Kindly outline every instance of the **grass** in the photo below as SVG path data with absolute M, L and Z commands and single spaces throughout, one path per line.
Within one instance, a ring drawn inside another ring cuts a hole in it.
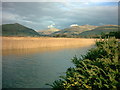
M 55 47 L 67 47 L 82 46 L 86 46 L 90 45 L 95 44 L 95 39 L 91 39 L 79 38 L 60 38 L 44 37 L 2 37 L 2 48 L 3 50 L 12 49 L 23 49 L 36 48 Z

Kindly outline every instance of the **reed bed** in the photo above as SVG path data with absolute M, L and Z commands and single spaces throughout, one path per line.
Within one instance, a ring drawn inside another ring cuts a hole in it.
M 40 47 L 44 48 L 48 47 L 46 48 L 53 47 L 51 48 L 56 47 L 68 47 L 81 46 L 79 47 L 83 46 L 87 46 L 90 45 L 95 44 L 95 39 L 91 39 L 79 38 L 60 38 L 44 37 L 2 37 L 2 48 L 3 50 L 8 49 L 22 49 L 37 48 L 42 48 Z

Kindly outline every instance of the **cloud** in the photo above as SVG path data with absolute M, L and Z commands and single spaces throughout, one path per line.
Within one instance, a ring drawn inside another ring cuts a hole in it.
M 69 2 L 70 3 L 64 2 L 27 2 L 3 2 L 3 10 L 2 8 L 3 16 L 3 23 L 16 23 L 16 22 L 37 30 L 42 30 L 47 28 L 48 27 L 53 27 L 60 28 L 60 29 L 68 27 L 72 24 L 76 24 L 75 23 L 79 25 L 87 24 L 96 25 L 100 25 L 100 23 L 109 24 L 117 24 L 118 18 L 118 8 L 116 4 L 114 6 L 114 3 L 103 3 L 105 4 L 99 3 L 93 3 L 85 4 L 89 2 Z
M 53 24 L 49 25 L 48 28 L 54 28 L 55 24 L 54 22 Z
M 74 24 L 70 25 L 70 27 L 77 26 L 79 25 L 77 24 Z
M 21 17 L 19 15 L 6 12 L 3 12 L 2 15 L 3 23 L 7 23 L 8 21 L 8 23 L 16 21 Z

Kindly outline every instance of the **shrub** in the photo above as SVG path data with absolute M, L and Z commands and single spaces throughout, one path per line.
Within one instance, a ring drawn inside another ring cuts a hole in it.
M 72 60 L 72 61 L 75 65 L 75 67 L 73 68 L 68 68 L 65 76 L 60 76 L 61 79 L 60 79 L 56 81 L 51 85 L 53 88 L 54 89 L 62 88 L 67 89 L 76 89 L 74 90 L 85 89 L 90 88 L 94 90 L 95 89 L 107 89 L 120 88 L 120 62 L 120 56 L 119 58 L 120 53 L 119 52 L 120 48 L 118 44 L 118 41 L 114 38 L 108 38 L 110 39 L 101 40 L 96 42 L 96 48 L 89 50 L 89 52 L 85 55 L 81 57 L 83 58 L 78 58 L 75 56 Z

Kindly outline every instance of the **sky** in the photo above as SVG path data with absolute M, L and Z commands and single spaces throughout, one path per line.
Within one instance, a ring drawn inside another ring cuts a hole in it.
M 48 28 L 56 28 L 61 29 L 66 28 L 73 24 L 83 25 L 87 24 L 92 25 L 100 25 L 113 24 L 117 25 L 118 23 L 118 0 L 114 0 L 114 2 L 92 2 L 92 0 L 88 0 L 88 2 L 2 2 L 2 24 L 17 23 L 19 23 L 35 30 L 44 30 Z M 95 0 L 97 1 L 99 0 Z M 107 1 L 109 0 L 105 0 Z
M 83 1 L 84 3 L 84 1 L 89 2 L 119 2 L 119 0 L 2 0 L 2 2 L 69 2 L 67 1 L 71 2 L 75 1 L 73 2 L 79 2 Z

